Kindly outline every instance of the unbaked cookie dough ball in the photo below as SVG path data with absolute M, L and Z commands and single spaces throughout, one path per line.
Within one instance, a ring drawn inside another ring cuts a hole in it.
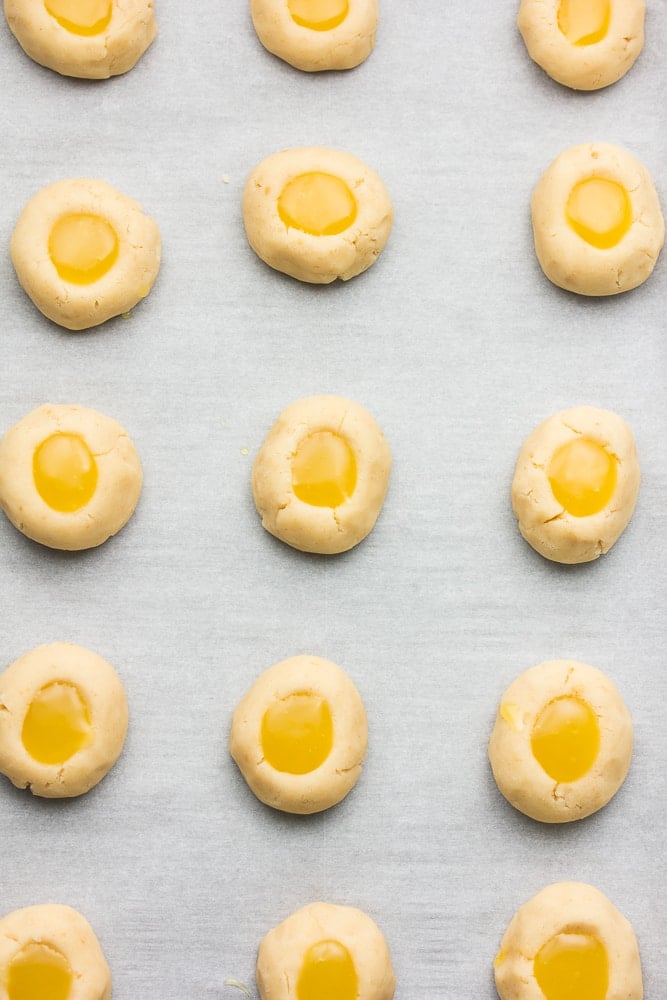
M 388 488 L 391 465 L 391 453 L 381 429 L 370 413 L 357 403 L 337 396 L 314 396 L 292 403 L 278 417 L 255 459 L 252 475 L 252 492 L 264 528 L 282 541 L 302 551 L 324 554 L 336 554 L 352 548 L 366 537 L 376 522 Z
M 36 62 L 65 76 L 92 79 L 102 79 L 125 73 L 135 65 L 154 39 L 156 31 L 152 0 L 43 0 L 4 0 L 4 10 L 10 29 L 27 55 Z
M 554 660 L 545 662 L 526 671 L 513 682 L 502 696 L 488 749 L 493 774 L 500 791 L 513 806 L 533 819 L 548 823 L 569 822 L 587 817 L 607 804 L 623 783 L 631 761 L 633 738 L 632 720 L 618 690 L 607 676 L 592 666 L 572 660 Z
M 305 147 L 284 150 L 266 158 L 251 172 L 245 186 L 242 202 L 243 219 L 248 240 L 255 253 L 271 267 L 304 282 L 329 283 L 337 279 L 348 280 L 369 268 L 377 259 L 387 242 L 393 222 L 393 209 L 387 190 L 377 173 L 350 153 L 326 148 Z
M 522 0 L 518 16 L 518 26 L 531 58 L 556 81 L 574 89 L 590 91 L 605 87 L 615 82 L 627 73 L 641 52 L 644 41 L 645 0 Z
M 522 906 L 510 922 L 494 963 L 495 981 L 500 1000 L 642 1000 L 643 992 L 641 966 L 637 942 L 630 923 L 599 890 L 582 883 L 564 882 L 549 885 Z
M 252 19 L 259 39 L 267 50 L 298 69 L 312 71 L 349 69 L 358 65 L 366 59 L 373 50 L 378 19 L 378 0 L 251 0 Z
M 72 179 L 57 182 L 44 188 L 31 198 L 20 215 L 10 243 L 11 258 L 20 284 L 35 305 L 48 319 L 70 330 L 89 329 L 128 311 L 150 292 L 159 271 L 161 250 L 159 230 L 154 220 L 144 214 L 140 205 L 101 180 L 89 179 Z
M 128 725 L 128 709 L 124 688 L 114 668 L 98 655 L 82 647 L 67 643 L 58 642 L 38 647 L 17 660 L 0 675 L 0 770 L 17 788 L 29 788 L 34 795 L 52 798 L 74 797 L 83 794 L 96 785 L 114 765 L 122 750 Z
M 135 447 L 123 427 L 114 420 L 94 410 L 75 405 L 46 404 L 32 411 L 6 433 L 0 442 L 0 505 L 14 526 L 32 540 L 55 549 L 80 550 L 100 545 L 125 525 L 135 509 L 142 488 L 142 469 Z
M 0 920 L 0 991 L 6 1000 L 107 1000 L 111 997 L 111 976 L 106 960 L 92 928 L 82 915 L 70 907 L 56 904 L 43 904 L 28 907 L 12 912 Z
M 359 692 L 347 674 L 331 661 L 314 656 L 300 655 L 281 661 L 264 672 L 241 701 L 233 715 L 230 738 L 230 752 L 255 795 L 265 804 L 289 813 L 310 814 L 324 810 L 340 802 L 356 783 L 360 775 L 367 745 L 367 718 Z
M 320 1000 L 324 997 L 334 997 L 338 1000 L 392 1000 L 395 989 L 395 979 L 386 940 L 377 926 L 363 911 L 352 907 L 316 902 L 298 910 L 269 932 L 260 943 L 256 969 L 257 984 L 261 1000 Z
M 581 295 L 594 296 L 613 295 L 630 290 L 642 284 L 652 273 L 664 242 L 664 222 L 657 193 L 648 170 L 626 150 L 610 144 L 592 143 L 569 148 L 556 158 L 543 175 L 534 190 L 531 203 L 535 252 L 546 276 L 557 286 Z
M 628 524 L 636 503 L 640 481 L 640 470 L 633 435 L 624 420 L 613 412 L 588 406 L 577 406 L 557 413 L 542 423 L 529 435 L 519 453 L 511 489 L 512 505 L 522 536 L 540 555 L 557 562 L 571 564 L 594 560 L 611 548 Z

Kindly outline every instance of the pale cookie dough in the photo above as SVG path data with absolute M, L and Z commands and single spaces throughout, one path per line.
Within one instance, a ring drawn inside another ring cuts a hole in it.
M 573 89 L 590 91 L 602 88 L 614 83 L 628 72 L 641 52 L 644 41 L 645 0 L 595 0 L 585 3 L 580 0 L 522 0 L 518 15 L 518 26 L 530 56 L 554 80 Z
M 300 655 L 282 661 L 269 668 L 260 676 L 236 708 L 232 721 L 229 746 L 231 754 L 253 792 L 262 802 L 276 809 L 297 814 L 309 814 L 325 810 L 341 801 L 353 787 L 360 776 L 367 745 L 367 720 L 362 700 L 353 682 L 336 664 L 316 656 Z
M 590 143 L 567 149 L 554 160 L 535 187 L 531 202 L 533 232 L 536 255 L 546 276 L 557 286 L 581 295 L 594 296 L 613 295 L 630 290 L 642 284 L 652 273 L 664 242 L 664 222 L 657 193 L 648 170 L 626 150 L 610 144 Z
M 104 79 L 127 72 L 134 66 L 152 42 L 157 32 L 152 0 L 89 0 L 85 5 L 78 0 L 4 0 L 4 10 L 10 29 L 27 55 L 36 62 L 65 76 L 92 79 Z
M 632 720 L 618 690 L 607 676 L 592 666 L 572 660 L 546 661 L 524 672 L 509 687 L 502 696 L 488 749 L 493 774 L 500 791 L 513 806 L 533 819 L 547 823 L 569 822 L 587 817 L 607 804 L 623 783 L 630 765 L 633 742 Z
M 55 549 L 80 550 L 100 545 L 124 526 L 134 511 L 142 488 L 142 469 L 135 447 L 122 426 L 114 420 L 94 410 L 75 405 L 46 404 L 31 412 L 5 434 L 0 443 L 0 505 L 14 526 L 32 540 Z
M 34 795 L 51 798 L 75 797 L 89 791 L 109 772 L 121 753 L 128 725 L 127 699 L 120 679 L 111 665 L 95 653 L 77 645 L 58 642 L 37 647 L 17 660 L 0 675 L 0 771 L 18 788 L 28 788 Z
M 287 0 L 251 0 L 251 15 L 258 37 L 267 50 L 297 68 L 306 71 L 339 70 L 353 68 L 365 60 L 373 50 L 378 20 L 378 0 Z
M 40 904 L 15 911 L 0 919 L 0 995 L 7 1000 L 23 1000 L 27 997 L 43 998 L 68 996 L 69 1000 L 108 1000 L 111 996 L 111 974 L 100 945 L 90 925 L 80 913 L 68 906 L 56 904 Z
M 521 448 L 515 470 L 511 490 L 512 507 L 522 536 L 540 555 L 557 562 L 571 564 L 594 560 L 611 548 L 628 524 L 636 503 L 640 481 L 640 471 L 634 439 L 629 428 L 622 418 L 610 411 L 586 406 L 578 406 L 557 413 L 546 420 L 531 433 Z M 590 449 L 591 456 L 578 457 L 574 451 L 572 465 L 559 468 L 558 455 L 563 456 L 576 440 L 578 448 Z M 569 494 L 564 497 L 556 484 L 569 476 Z M 575 500 L 583 505 L 577 508 Z
M 253 169 L 246 182 L 242 202 L 243 219 L 248 241 L 257 255 L 271 267 L 304 282 L 329 283 L 337 279 L 348 280 L 369 268 L 377 259 L 387 242 L 393 222 L 393 208 L 384 184 L 376 172 L 350 153 L 327 148 L 305 147 L 284 150 L 268 157 Z
M 285 543 L 302 551 L 324 554 L 336 554 L 352 548 L 364 539 L 372 529 L 381 510 L 388 487 L 391 467 L 391 452 L 382 431 L 370 413 L 357 403 L 337 396 L 314 396 L 294 402 L 281 413 L 266 438 L 255 460 L 252 473 L 252 492 L 264 528 Z M 313 456 L 309 467 L 301 459 L 315 441 L 336 445 L 342 454 Z M 332 496 L 327 504 L 325 494 L 316 504 L 304 498 L 304 479 L 310 479 L 310 487 L 326 491 L 328 481 L 332 482 Z
M 547 1000 L 551 997 L 580 996 L 589 1000 L 642 1000 L 643 990 L 640 958 L 635 934 L 629 922 L 599 890 L 583 883 L 563 882 L 549 885 L 520 907 L 507 928 L 494 963 L 495 981 L 500 1000 Z M 566 978 L 568 974 L 573 977 L 569 991 Z
M 19 282 L 36 307 L 50 320 L 70 330 L 88 329 L 129 311 L 150 292 L 158 274 L 161 254 L 160 234 L 155 220 L 144 214 L 140 205 L 103 181 L 94 179 L 71 179 L 57 182 L 42 189 L 28 201 L 18 220 L 10 244 L 11 257 Z M 78 224 L 100 226 L 104 231 L 93 239 L 75 228 Z M 63 235 L 62 225 L 73 227 L 68 234 Z
M 318 902 L 306 906 L 295 912 L 265 936 L 259 947 L 256 970 L 257 984 L 261 1000 L 316 1000 L 320 997 L 336 996 L 337 1000 L 392 1000 L 395 989 L 395 979 L 386 940 L 373 920 L 360 910 L 352 907 Z

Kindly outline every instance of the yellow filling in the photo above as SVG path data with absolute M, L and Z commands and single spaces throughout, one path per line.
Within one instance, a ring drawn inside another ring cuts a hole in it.
M 44 5 L 48 13 L 64 28 L 71 33 L 83 36 L 93 36 L 102 33 L 110 22 L 112 14 L 112 0 L 44 0 Z
M 577 235 L 590 245 L 598 249 L 609 249 L 617 245 L 626 234 L 632 223 L 632 209 L 627 191 L 620 183 L 603 178 L 591 177 L 578 182 L 572 189 L 568 198 L 565 211 L 567 222 Z
M 357 468 L 354 454 L 348 443 L 342 436 L 330 431 L 319 431 L 307 436 L 301 441 L 292 460 L 292 485 L 294 493 L 300 500 L 313 506 L 337 508 L 353 495 L 357 481 Z
M 609 982 L 609 968 L 607 952 L 603 944 L 594 935 L 564 932 L 549 939 L 542 947 L 534 959 L 534 976 L 546 1000 L 603 1000 L 607 997 Z
M 579 697 L 564 695 L 556 698 L 546 704 L 536 719 L 531 735 L 531 748 L 534 756 L 545 772 L 558 783 L 577 781 L 590 770 L 598 756 L 600 745 L 600 732 L 597 717 L 590 705 Z
M 64 955 L 51 946 L 32 942 L 22 949 L 10 963 L 6 972 L 5 989 L 9 1000 L 65 1000 L 69 997 L 73 979 L 72 970 Z
M 318 31 L 328 31 L 340 25 L 348 15 L 349 9 L 348 0 L 288 0 L 287 4 L 291 17 L 298 25 Z
M 326 760 L 333 746 L 333 725 L 330 707 L 325 699 L 315 694 L 305 691 L 294 693 L 272 704 L 264 713 L 261 726 L 261 743 L 264 760 L 277 771 L 292 774 L 306 774 L 316 769 Z
M 61 513 L 71 513 L 79 510 L 91 500 L 97 487 L 98 475 L 97 462 L 84 440 L 79 435 L 57 432 L 44 440 L 36 449 L 33 458 L 33 477 L 37 491 L 46 504 L 54 510 Z
M 311 946 L 305 953 L 296 984 L 296 1000 L 357 1000 L 359 987 L 356 969 L 350 952 L 343 944 L 335 940 L 323 940 Z
M 587 46 L 601 41 L 606 37 L 609 28 L 611 12 L 611 0 L 561 0 L 558 11 L 558 27 L 567 40 L 576 46 Z
M 287 183 L 278 197 L 278 214 L 287 228 L 294 228 L 315 236 L 336 235 L 341 233 L 351 226 L 357 216 L 357 202 L 351 190 L 341 178 L 331 174 L 315 171 L 299 175 Z
M 554 497 L 567 512 L 576 517 L 584 517 L 597 514 L 609 504 L 615 492 L 617 481 L 617 459 L 601 445 L 587 437 L 577 437 L 558 448 L 552 457 L 548 467 L 547 474 Z
M 80 285 L 89 285 L 99 280 L 109 271 L 118 258 L 119 246 L 117 234 L 111 224 L 101 216 L 85 213 L 72 213 L 63 216 L 55 223 L 49 236 L 48 249 L 51 260 L 61 278 L 70 283 Z
M 47 765 L 62 764 L 90 743 L 92 738 L 92 729 L 88 707 L 78 689 L 73 684 L 62 682 L 52 682 L 39 690 L 31 701 L 24 719 L 21 737 L 25 749 L 34 760 Z

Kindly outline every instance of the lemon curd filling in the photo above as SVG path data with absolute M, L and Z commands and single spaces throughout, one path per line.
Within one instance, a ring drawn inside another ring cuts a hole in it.
M 295 495 L 304 502 L 313 506 L 337 508 L 353 495 L 357 481 L 357 467 L 354 454 L 348 443 L 342 436 L 330 431 L 318 431 L 309 435 L 301 441 L 292 460 L 292 487 Z
M 83 36 L 94 36 L 104 31 L 110 22 L 112 14 L 112 0 L 45 0 L 44 5 L 47 12 L 64 28 L 72 34 Z
M 32 699 L 24 719 L 21 737 L 25 749 L 34 760 L 44 764 L 63 764 L 91 742 L 92 729 L 88 707 L 79 690 L 73 684 L 62 682 L 53 682 L 40 689 Z
M 579 181 L 572 189 L 567 200 L 565 213 L 568 225 L 588 244 L 598 249 L 609 249 L 617 245 L 626 234 L 632 223 L 632 209 L 628 193 L 621 183 L 603 178 L 591 177 Z
M 73 979 L 72 970 L 64 955 L 51 946 L 32 942 L 24 947 L 12 960 L 7 967 L 5 985 L 8 1000 L 62 1000 L 66 1000 L 70 995 Z
M 609 982 L 609 966 L 607 952 L 602 942 L 590 934 L 563 932 L 552 937 L 541 947 L 534 960 L 534 976 L 546 1000 L 603 1000 L 607 997 Z
M 87 213 L 71 213 L 63 216 L 55 223 L 49 235 L 48 250 L 52 262 L 61 278 L 70 283 L 80 285 L 90 285 L 102 278 L 113 266 L 118 257 L 119 245 L 117 234 L 111 224 L 103 217 Z
M 97 462 L 84 440 L 78 435 L 58 432 L 45 439 L 36 449 L 33 458 L 33 477 L 37 491 L 46 504 L 54 510 L 61 513 L 72 513 L 78 511 L 90 501 L 96 490 L 98 478 Z
M 609 504 L 615 492 L 617 481 L 617 459 L 599 443 L 586 437 L 577 437 L 558 448 L 550 460 L 547 475 L 555 499 L 571 515 L 577 517 L 591 516 L 600 512 Z
M 316 769 L 326 760 L 333 746 L 333 725 L 330 707 L 325 699 L 311 692 L 304 691 L 294 693 L 271 704 L 264 714 L 261 726 L 261 743 L 264 760 L 277 771 L 292 774 L 306 774 Z
M 318 31 L 328 31 L 340 25 L 348 15 L 349 9 L 348 0 L 288 0 L 288 9 L 292 18 L 298 25 Z
M 567 695 L 550 700 L 539 714 L 531 732 L 531 747 L 533 755 L 546 773 L 558 783 L 572 782 L 581 778 L 590 770 L 598 756 L 600 745 L 600 731 L 596 714 L 588 703 L 579 697 Z
M 576 46 L 587 46 L 602 41 L 606 36 L 609 29 L 611 13 L 611 0 L 561 0 L 558 11 L 558 27 L 569 42 Z
M 279 195 L 277 204 L 279 216 L 286 227 L 298 229 L 310 235 L 319 236 L 337 235 L 343 232 L 352 225 L 357 215 L 357 202 L 348 185 L 339 176 L 317 171 L 298 175 L 286 184 Z
M 335 940 L 323 940 L 311 946 L 305 953 L 296 984 L 296 1000 L 358 1000 L 358 977 L 351 954 L 343 944 Z

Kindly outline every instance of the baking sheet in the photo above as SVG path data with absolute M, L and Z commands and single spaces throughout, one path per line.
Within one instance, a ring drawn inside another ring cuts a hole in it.
M 255 37 L 246 3 L 158 4 L 159 37 L 132 73 L 108 82 L 71 81 L 32 64 L 0 23 L 0 229 L 1 429 L 43 402 L 76 402 L 105 411 L 128 427 L 143 459 L 146 485 L 135 517 L 117 538 L 95 551 L 68 555 L 37 547 L 0 520 L 2 660 L 6 664 L 42 641 L 68 640 L 93 648 L 116 666 L 127 688 L 132 719 L 124 756 L 99 787 L 80 800 L 48 803 L 0 786 L 1 912 L 38 902 L 64 902 L 81 910 L 95 928 L 111 966 L 116 1000 L 235 997 L 228 976 L 253 986 L 258 940 L 295 908 L 317 899 L 360 906 L 378 922 L 388 939 L 397 975 L 397 999 L 495 997 L 491 960 L 516 907 L 551 880 L 580 879 L 601 888 L 632 921 L 640 942 L 647 998 L 667 996 L 663 854 L 667 742 L 665 738 L 665 330 L 666 260 L 641 289 L 609 300 L 586 300 L 555 289 L 542 275 L 532 251 L 528 198 L 542 170 L 564 147 L 596 139 L 623 144 L 648 166 L 667 205 L 666 12 L 664 0 L 649 0 L 646 48 L 627 78 L 598 94 L 571 94 L 531 64 L 515 28 L 515 3 L 382 1 L 376 52 L 348 74 L 303 75 L 265 52 Z M 607 671 L 622 691 L 636 723 L 636 751 L 627 783 L 606 810 L 583 822 L 553 829 L 526 820 L 503 801 L 490 776 L 485 747 L 501 692 L 521 670 L 555 656 L 583 659 Z M 369 408 L 385 430 L 395 458 L 391 489 L 376 529 L 358 549 L 332 559 L 301 556 L 263 533 L 248 490 L 252 460 L 277 412 L 294 399 L 323 391 L 350 396 Z M 17 215 L 34 191 L 60 177 L 99 176 L 141 202 L 162 228 L 163 264 L 155 290 L 132 314 L 88 333 L 70 335 L 41 318 L 17 285 L 6 250 Z M 233 706 L 264 667 L 300 651 L 328 656 L 349 671 L 367 704 L 371 740 L 362 779 L 341 806 L 311 819 L 276 814 L 255 801 L 225 750 Z M 239 195 L 253 164 L 281 147 L 311 144 L 347 148 L 379 171 L 393 198 L 397 222 L 379 264 L 344 286 L 307 287 L 271 271 L 249 250 L 242 228 Z M 568 568 L 546 563 L 518 535 L 507 498 L 514 462 L 523 438 L 547 415 L 578 402 L 612 408 L 629 421 L 638 443 L 644 481 L 634 519 L 616 547 L 596 564 Z

